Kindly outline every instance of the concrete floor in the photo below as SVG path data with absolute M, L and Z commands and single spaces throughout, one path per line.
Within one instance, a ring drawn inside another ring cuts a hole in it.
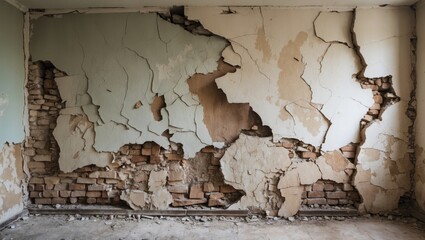
M 14 223 L 7 228 L 0 232 L 0 239 L 6 240 L 13 239 L 114 239 L 213 239 L 312 239 L 329 239 L 334 240 L 341 239 L 348 240 L 361 239 L 406 240 L 425 239 L 425 224 L 413 218 L 395 218 L 371 217 L 327 219 L 319 218 L 301 218 L 291 222 L 283 219 L 233 218 L 216 217 L 210 218 L 205 217 L 189 218 L 161 218 L 147 219 L 143 218 L 138 221 L 134 218 L 111 218 L 72 216 L 43 216 L 28 216 Z

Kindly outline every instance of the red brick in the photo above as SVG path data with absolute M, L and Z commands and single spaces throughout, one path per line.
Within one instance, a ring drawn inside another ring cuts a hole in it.
M 146 162 L 148 161 L 148 157 L 147 156 L 135 155 L 133 156 L 131 156 L 131 162 L 136 163 L 142 162 Z
M 87 192 L 86 195 L 88 198 L 95 198 L 100 197 L 102 196 L 102 192 L 98 191 L 90 191 L 92 192 Z
M 180 155 L 176 153 L 166 153 L 165 156 L 168 159 L 166 160 L 175 161 L 179 161 L 183 159 L 184 158 Z
M 340 191 L 337 191 L 333 192 L 328 192 L 326 193 L 326 197 L 329 199 L 337 199 L 346 198 L 347 194 L 346 192 Z
M 52 198 L 52 204 L 59 204 L 63 205 L 67 203 L 67 199 L 66 198 L 62 198 L 56 197 L 57 198 Z
M 188 186 L 186 185 L 169 185 L 171 186 L 167 186 L 168 191 L 171 193 L 188 193 Z
M 327 202 L 325 198 L 308 198 L 310 199 L 305 199 L 307 200 L 307 204 L 316 204 L 323 205 L 327 204 Z
M 224 200 L 220 199 L 214 199 L 210 198 L 208 201 L 208 205 L 209 207 L 218 206 L 225 206 L 226 204 L 226 202 Z
M 86 189 L 86 185 L 84 184 L 78 184 L 73 183 L 69 184 L 69 190 L 84 190 Z
M 208 194 L 210 200 L 211 199 L 219 199 L 224 197 L 224 194 L 219 192 L 213 192 Z
M 43 196 L 44 198 L 59 197 L 59 193 L 58 191 L 50 190 L 44 190 L 43 192 Z
M 71 193 L 71 197 L 85 197 L 86 195 L 86 191 L 72 191 Z
M 71 195 L 71 191 L 61 191 L 59 192 L 60 196 L 60 197 L 64 197 L 64 198 L 72 196 Z
M 321 191 L 312 191 L 307 193 L 308 198 L 321 198 L 325 197 L 325 192 Z
M 43 204 L 41 205 L 46 204 L 52 204 L 52 202 L 51 198 L 35 198 L 35 204 Z
M 213 192 L 215 189 L 214 184 L 211 182 L 207 182 L 205 183 L 204 183 L 203 187 L 203 191 L 206 192 Z
M 92 184 L 96 183 L 96 179 L 90 178 L 84 178 L 80 177 L 78 178 L 77 179 L 77 183 L 88 184 Z
M 306 151 L 302 151 L 304 152 L 301 152 L 301 158 L 306 159 L 315 159 L 317 158 L 319 154 L 315 152 Z
M 42 192 L 35 191 L 31 191 L 30 194 L 30 198 L 41 198 L 42 196 Z
M 315 191 L 323 191 L 324 189 L 324 183 L 320 182 L 316 182 L 318 183 L 314 183 L 312 186 L 312 190 Z
M 194 184 L 190 187 L 190 191 L 189 198 L 192 199 L 200 199 L 204 198 L 204 193 L 202 187 L 202 185 L 200 184 Z

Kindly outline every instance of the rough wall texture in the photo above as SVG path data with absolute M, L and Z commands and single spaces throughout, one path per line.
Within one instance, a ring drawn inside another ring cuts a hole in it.
M 230 102 L 248 102 L 260 116 L 264 124 L 270 126 L 275 142 L 282 138 L 295 138 L 319 148 L 324 157 L 328 152 L 335 152 L 348 143 L 360 143 L 356 164 L 357 173 L 354 182 L 362 198 L 361 210 L 375 213 L 388 211 L 397 207 L 400 196 L 410 190 L 410 176 L 412 168 L 408 153 L 409 129 L 413 120 L 407 115 L 412 87 L 411 39 L 413 35 L 413 12 L 408 8 L 359 9 L 353 12 L 321 12 L 317 10 L 303 10 L 267 8 L 233 8 L 229 11 L 222 8 L 188 8 L 186 13 L 190 19 L 198 19 L 209 31 L 229 39 L 231 44 L 223 53 L 224 61 L 239 67 L 235 73 L 228 74 L 216 80 L 217 84 L 226 94 Z M 301 194 L 302 181 L 295 180 L 315 169 L 320 162 L 316 160 L 306 173 L 294 170 L 284 175 L 281 186 L 289 186 L 282 196 L 288 196 L 298 204 Z M 280 214 L 287 215 L 296 212 L 281 209 Z M 287 204 L 296 209 L 296 204 Z
M 33 22 L 34 30 L 31 42 L 31 53 L 34 61 L 33 65 L 29 100 L 32 144 L 27 155 L 31 157 L 31 199 L 40 204 L 87 202 L 92 203 L 108 203 L 123 200 L 136 209 L 177 207 L 198 204 L 264 211 L 268 214 L 288 217 L 296 214 L 302 204 L 313 206 L 328 205 L 352 206 L 361 203 L 360 208 L 366 212 L 386 212 L 395 208 L 401 195 L 410 190 L 409 127 L 413 122 L 406 113 L 410 103 L 411 81 L 410 39 L 413 31 L 412 12 L 406 8 L 386 8 L 338 12 L 327 12 L 314 9 L 242 8 L 205 8 L 185 8 L 186 19 L 180 15 L 172 15 L 167 21 L 157 14 L 116 14 L 68 15 L 57 18 L 42 17 Z M 374 24 L 366 23 L 369 15 L 377 16 Z M 394 55 L 381 56 L 386 50 Z
M 24 90 L 25 70 L 23 46 L 23 14 L 18 10 L 4 1 L 0 1 L 0 31 L 2 34 L 0 41 L 0 140 L 0 224 L 12 217 L 21 212 L 23 208 L 23 204 L 21 184 L 22 177 L 22 164 L 21 145 L 12 143 L 21 143 L 24 139 L 24 128 L 23 124 L 24 102 Z
M 425 147 L 425 131 L 424 127 L 425 117 L 425 51 L 425 29 L 422 27 L 417 27 L 417 52 L 416 50 L 417 58 L 416 68 L 417 76 L 417 112 L 416 129 L 416 141 L 417 145 L 416 154 L 415 181 L 415 194 L 416 200 L 419 206 L 425 211 L 425 155 L 424 151 Z M 424 1 L 420 1 L 417 6 L 417 26 L 418 26 L 425 21 L 425 6 Z

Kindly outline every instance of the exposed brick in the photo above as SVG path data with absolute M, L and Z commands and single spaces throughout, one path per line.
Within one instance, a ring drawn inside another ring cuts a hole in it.
M 45 162 L 49 162 L 53 159 L 51 159 L 51 155 L 37 155 L 33 157 L 34 161 Z
M 77 184 L 73 183 L 69 184 L 69 190 L 84 190 L 86 189 L 86 185 L 84 184 L 79 184 Z
M 60 178 L 58 177 L 45 177 L 44 179 L 46 184 L 50 184 L 54 185 L 59 183 L 60 182 Z
M 57 184 L 54 186 L 54 190 L 67 190 L 68 186 L 68 184 L 64 183 L 60 183 L 62 184 Z
M 188 186 L 186 185 L 173 185 L 171 186 L 167 186 L 168 191 L 171 193 L 188 193 Z
M 338 205 L 339 203 L 338 199 L 327 199 L 327 204 L 332 205 Z
M 40 184 L 44 184 L 44 178 L 36 177 L 31 177 L 31 178 L 29 182 L 29 183 Z
M 85 197 L 86 195 L 86 191 L 72 191 L 71 193 L 71 197 Z
M 168 159 L 166 160 L 175 161 L 179 161 L 183 159 L 184 158 L 180 155 L 176 153 L 166 153 L 165 156 Z
M 98 191 L 90 191 L 86 193 L 86 196 L 90 198 L 95 198 L 100 197 L 102 196 L 102 192 Z
M 218 206 L 225 206 L 226 204 L 226 202 L 224 200 L 220 199 L 216 199 L 210 198 L 208 201 L 208 205 L 209 207 Z
M 133 163 L 146 162 L 148 161 L 149 157 L 140 155 L 133 155 L 135 156 L 131 156 L 131 160 Z
M 323 191 L 324 189 L 324 183 L 322 182 L 317 182 L 312 185 L 312 190 L 315 191 Z
M 151 149 L 152 148 L 142 148 L 141 153 L 142 155 L 146 156 L 150 156 L 152 152 Z
M 335 188 L 333 184 L 327 183 L 324 185 L 324 190 L 327 191 L 331 191 L 335 190 Z
M 29 169 L 40 168 L 45 168 L 45 164 L 44 162 L 40 162 L 31 161 L 28 163 L 28 167 Z
M 302 151 L 304 152 L 301 152 L 301 156 L 300 157 L 304 159 L 315 159 L 317 158 L 319 154 L 315 152 L 306 151 Z
M 308 198 L 310 199 L 305 199 L 307 200 L 307 204 L 316 204 L 323 205 L 327 204 L 327 202 L 325 198 Z
M 63 205 L 67 203 L 67 199 L 65 198 L 61 198 L 55 197 L 57 198 L 52 198 L 52 204 L 61 204 Z
M 37 204 L 42 204 L 40 205 L 47 204 L 52 204 L 52 202 L 51 198 L 35 198 L 35 199 L 34 203 Z
M 223 193 L 217 192 L 211 192 L 213 193 L 209 193 L 208 195 L 210 199 L 219 199 L 224 197 L 225 195 Z
M 106 189 L 106 185 L 92 184 L 94 185 L 90 185 L 86 186 L 88 187 L 88 191 L 102 191 Z
M 202 187 L 202 185 L 200 184 L 193 184 L 190 188 L 189 198 L 192 199 L 199 199 L 204 198 L 204 193 Z
M 206 192 L 211 192 L 215 190 L 214 184 L 211 182 L 207 182 L 205 183 L 204 183 L 203 187 L 203 191 Z
M 321 191 L 311 191 L 307 193 L 308 198 L 321 198 L 325 197 L 325 192 Z
M 95 198 L 89 198 L 91 197 L 87 198 L 87 200 L 86 200 L 88 204 L 93 204 L 97 202 L 97 199 Z
M 71 197 L 73 198 L 69 198 L 70 203 L 73 204 L 77 203 L 78 199 L 75 197 Z
M 62 190 L 64 191 L 59 191 L 60 198 L 61 197 L 62 197 L 66 198 L 71 196 L 71 191 Z
M 99 178 L 113 179 L 117 178 L 117 172 L 115 171 L 100 171 L 99 174 Z
M 235 190 L 231 185 L 221 185 L 220 188 L 220 192 L 223 193 L 232 193 L 236 192 L 236 188 Z
M 334 192 L 326 192 L 326 197 L 332 199 L 337 199 L 346 198 L 347 194 L 346 192 L 340 191 L 336 191 Z
M 77 179 L 77 183 L 88 184 L 92 184 L 96 183 L 96 179 L 90 178 L 84 178 L 80 177 L 78 178 Z
M 41 198 L 42 196 L 42 192 L 35 191 L 31 191 L 30 194 L 30 196 L 28 197 L 33 198 Z

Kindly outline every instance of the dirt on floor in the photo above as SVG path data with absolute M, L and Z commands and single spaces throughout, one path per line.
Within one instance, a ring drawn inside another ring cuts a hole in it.
M 330 239 L 334 240 L 341 239 L 348 240 L 359 239 L 408 240 L 425 239 L 425 223 L 419 221 L 414 218 L 394 216 L 369 216 L 347 218 L 343 217 L 303 217 L 286 219 L 251 216 L 244 218 L 222 217 L 154 217 L 140 215 L 120 216 L 42 215 L 30 215 L 22 217 L 0 232 L 0 239 L 4 240 L 19 239 L 67 239 L 156 239 L 296 239 Z

